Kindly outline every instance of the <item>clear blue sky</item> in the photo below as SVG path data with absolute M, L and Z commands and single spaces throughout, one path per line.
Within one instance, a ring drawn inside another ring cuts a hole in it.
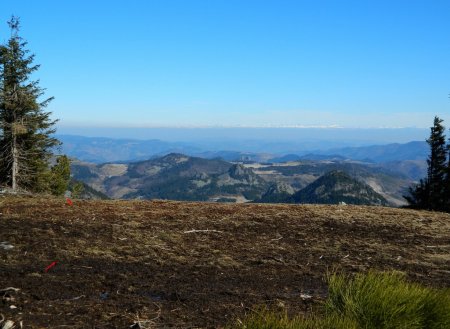
M 20 16 L 22 24 L 21 34 L 29 43 L 28 48 L 36 54 L 36 62 L 42 65 L 34 77 L 39 78 L 48 95 L 57 97 L 50 107 L 62 126 L 235 126 L 300 125 L 358 127 L 429 127 L 435 114 L 450 123 L 450 1 L 380 1 L 333 1 L 233 0 L 173 1 L 169 0 L 87 1 L 45 1 L 1 0 L 0 5 L 0 42 L 7 41 L 9 34 L 6 22 L 12 14 Z

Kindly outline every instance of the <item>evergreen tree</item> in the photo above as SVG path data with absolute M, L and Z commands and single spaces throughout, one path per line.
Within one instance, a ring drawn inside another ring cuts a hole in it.
M 57 163 L 51 168 L 50 183 L 50 192 L 55 195 L 59 196 L 63 195 L 68 190 L 70 179 L 70 161 L 67 156 L 63 155 L 57 158 Z
M 429 184 L 428 184 L 426 179 L 421 179 L 418 185 L 409 188 L 409 195 L 404 196 L 404 197 L 412 208 L 421 209 L 429 209 L 429 199 L 430 195 L 429 190 Z
M 447 157 L 448 147 L 447 147 L 444 133 L 445 129 L 442 125 L 443 120 L 436 116 L 434 122 L 429 139 L 426 140 L 430 147 L 430 154 L 427 160 L 428 167 L 427 172 L 427 176 L 425 180 L 421 180 L 419 184 L 415 187 L 410 189 L 410 196 L 405 197 L 411 206 L 416 208 L 434 210 L 445 210 L 445 205 L 448 201 L 445 194 L 447 193 L 446 182 L 448 178 L 448 166 Z
M 85 185 L 81 182 L 72 180 L 69 185 L 69 188 L 71 193 L 71 197 L 74 198 L 80 198 L 85 190 Z
M 27 43 L 18 35 L 19 29 L 19 20 L 13 16 L 8 23 L 11 31 L 11 35 L 8 41 L 0 47 L 0 184 L 6 184 L 14 190 L 21 188 L 36 191 L 44 191 L 48 189 L 49 167 L 49 160 L 52 154 L 51 152 L 54 147 L 60 144 L 58 140 L 50 136 L 55 132 L 54 125 L 57 122 L 50 119 L 51 112 L 45 112 L 44 109 L 53 98 L 48 98 L 42 101 L 39 100 L 44 94 L 44 90 L 39 85 L 39 81 L 30 80 L 32 73 L 38 70 L 39 65 L 33 65 L 34 57 L 26 48 Z
M 450 138 L 449 136 L 447 147 L 447 166 L 446 171 L 445 188 L 445 192 L 444 197 L 445 203 L 444 208 L 445 206 L 445 211 L 450 212 Z
M 427 178 L 429 186 L 429 208 L 435 210 L 443 210 L 445 201 L 445 183 L 447 167 L 447 149 L 445 135 L 445 129 L 442 124 L 443 120 L 436 116 L 434 120 L 434 124 L 431 130 L 430 138 L 426 141 L 430 146 L 431 153 L 427 161 L 428 165 Z

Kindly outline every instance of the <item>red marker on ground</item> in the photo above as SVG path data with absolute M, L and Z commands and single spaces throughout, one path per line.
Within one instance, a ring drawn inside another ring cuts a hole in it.
M 73 204 L 72 200 L 70 198 L 66 198 L 66 201 L 69 206 L 72 206 Z
M 49 266 L 48 265 L 45 269 L 46 274 L 52 267 L 54 267 L 57 263 L 57 261 L 52 262 Z

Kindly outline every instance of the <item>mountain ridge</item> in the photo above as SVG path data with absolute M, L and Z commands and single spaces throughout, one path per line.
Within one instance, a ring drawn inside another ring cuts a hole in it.
M 402 197 L 413 181 L 380 166 L 346 161 L 306 161 L 276 164 L 233 163 L 218 159 L 206 159 L 174 153 L 165 156 L 148 160 L 125 164 L 108 163 L 104 164 L 94 164 L 75 161 L 72 165 L 74 178 L 88 184 L 99 191 L 114 199 L 160 199 L 210 201 L 224 200 L 236 202 L 263 201 L 282 202 L 288 196 L 304 188 L 328 172 L 335 170 L 344 171 L 353 178 L 370 186 L 377 193 L 382 195 L 392 205 L 398 206 L 405 203 Z
M 267 141 L 261 141 L 256 144 L 243 141 L 241 146 L 239 141 L 218 143 L 209 145 L 205 141 L 201 143 L 187 142 L 169 142 L 157 139 L 142 140 L 134 139 L 117 139 L 101 137 L 90 137 L 66 135 L 56 135 L 62 142 L 62 152 L 73 158 L 98 164 L 109 162 L 134 162 L 162 156 L 172 153 L 180 153 L 209 159 L 216 158 L 221 158 L 228 161 L 280 162 L 304 160 L 347 159 L 378 163 L 408 160 L 426 160 L 428 153 L 428 147 L 426 142 L 419 142 L 415 141 L 402 144 L 396 143 L 366 146 L 327 149 L 323 147 L 319 149 L 305 146 L 290 147 L 290 150 L 283 151 L 283 142 L 272 145 Z M 263 145 L 267 145 L 265 151 Z
M 335 170 L 326 173 L 310 184 L 289 197 L 286 201 L 296 203 L 329 204 L 336 204 L 341 203 L 359 205 L 378 205 L 387 206 L 388 204 L 387 200 L 381 195 L 376 192 L 368 185 L 359 181 L 342 171 Z

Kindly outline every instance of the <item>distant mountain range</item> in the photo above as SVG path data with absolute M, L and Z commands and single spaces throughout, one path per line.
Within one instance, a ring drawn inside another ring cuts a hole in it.
M 131 198 L 244 202 L 256 201 L 265 202 L 301 202 L 306 199 L 310 202 L 328 202 L 324 195 L 313 195 L 317 189 L 312 183 L 323 184 L 324 188 L 339 191 L 337 187 L 329 187 L 332 177 L 344 182 L 345 176 L 326 176 L 330 172 L 338 171 L 347 174 L 352 179 L 371 188 L 374 193 L 363 192 L 365 188 L 354 183 L 350 184 L 353 190 L 368 195 L 370 200 L 359 200 L 365 204 L 387 204 L 398 206 L 405 204 L 403 196 L 411 185 L 426 175 L 426 160 L 429 148 L 426 142 L 411 142 L 403 144 L 394 144 L 301 151 L 294 153 L 277 154 L 268 152 L 253 152 L 251 146 L 248 151 L 236 150 L 208 150 L 194 143 L 166 142 L 159 140 L 143 140 L 100 138 L 61 135 L 57 137 L 63 142 L 62 152 L 76 159 L 72 167 L 74 178 L 82 181 L 110 198 Z M 346 202 L 341 190 L 341 196 L 331 197 L 331 203 L 339 199 Z M 257 150 L 264 150 L 264 145 L 260 143 Z M 317 179 L 325 176 L 326 184 Z M 271 143 L 269 149 L 277 143 Z M 297 199 L 292 195 L 299 195 Z
M 429 153 L 429 145 L 424 141 L 415 141 L 403 144 L 394 143 L 394 144 L 352 147 L 333 149 L 326 151 L 319 151 L 315 154 L 324 155 L 338 155 L 342 157 L 354 160 L 371 161 L 376 163 L 409 160 L 425 160 Z
M 128 162 L 133 161 L 146 160 L 159 155 L 164 155 L 175 152 L 186 153 L 192 153 L 201 152 L 201 150 L 190 145 L 182 143 L 166 142 L 159 140 L 145 140 L 119 139 L 96 137 L 89 137 L 66 135 L 58 135 L 57 137 L 62 143 L 62 152 L 70 157 L 83 161 L 95 163 L 118 162 Z
M 207 148 L 205 143 L 166 142 L 159 140 L 140 140 L 74 136 L 68 135 L 58 135 L 57 137 L 63 142 L 62 152 L 72 157 L 80 160 L 99 164 L 108 162 L 117 163 L 135 162 L 163 156 L 172 153 L 179 153 L 207 159 L 220 158 L 227 161 L 268 162 L 278 163 L 290 161 L 309 160 L 355 160 L 378 163 L 403 161 L 408 160 L 425 161 L 428 155 L 429 149 L 426 142 L 412 142 L 404 144 L 394 144 L 326 149 L 309 149 L 305 146 L 296 145 L 298 152 L 282 153 L 286 146 L 281 142 L 275 143 L 271 141 L 261 141 L 257 144 L 247 143 L 240 144 L 231 142 L 215 143 L 219 145 L 212 149 Z M 221 146 L 229 149 L 217 149 Z M 291 149 L 295 146 L 289 144 Z M 245 151 L 241 150 L 244 146 Z
M 205 159 L 194 157 L 190 157 L 180 154 L 170 154 L 160 158 L 127 164 L 109 164 L 99 165 L 76 162 L 72 165 L 72 171 L 75 179 L 82 181 L 112 198 L 119 198 L 132 199 L 136 198 L 149 199 L 192 200 L 203 201 L 222 201 L 245 202 L 253 200 L 260 196 L 268 187 L 268 183 L 251 169 L 239 164 L 233 164 L 220 159 Z
M 234 163 L 220 159 L 207 159 L 174 153 L 161 157 L 138 162 L 97 164 L 75 161 L 72 165 L 73 178 L 81 181 L 111 198 L 126 198 L 188 200 L 208 201 L 245 202 L 255 201 L 266 202 L 336 202 L 341 201 L 358 204 L 391 205 L 398 206 L 405 203 L 402 196 L 413 182 L 408 176 L 382 165 L 348 160 L 304 160 L 293 162 L 267 164 L 255 163 Z M 336 171 L 344 174 L 327 174 Z M 316 192 L 323 190 L 321 195 Z
M 427 158 L 429 151 L 429 147 L 426 142 L 416 141 L 403 144 L 394 143 L 394 144 L 353 147 L 339 148 L 327 150 L 317 150 L 312 153 L 300 155 L 296 154 L 288 154 L 281 157 L 276 157 L 269 160 L 271 162 L 280 162 L 304 160 L 306 159 L 313 160 L 323 160 L 327 159 L 332 160 L 343 160 L 347 159 L 378 163 L 411 160 L 424 160 Z

